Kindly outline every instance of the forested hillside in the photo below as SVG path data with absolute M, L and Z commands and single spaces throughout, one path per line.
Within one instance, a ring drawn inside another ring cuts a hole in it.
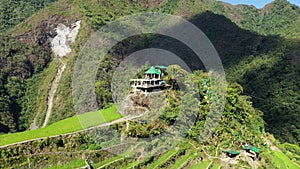
M 2 32 L 7 30 L 26 20 L 29 17 L 34 14 L 41 9 L 42 9 L 51 4 L 51 3 L 57 1 L 55 0 L 21 0 L 19 1 L 11 0 L 0 1 L 0 31 Z
M 218 2 L 217 5 L 216 12 L 224 15 L 231 19 L 237 24 L 244 29 L 256 32 L 263 35 L 280 35 L 284 37 L 293 38 L 300 38 L 300 32 L 298 27 L 300 20 L 299 13 L 300 15 L 300 10 L 298 6 L 291 4 L 286 0 L 275 0 L 261 9 L 257 9 L 253 6 L 244 5 L 240 5 L 234 6 L 229 4 Z
M 264 120 L 267 122 L 267 131 L 274 134 L 282 141 L 287 141 L 299 144 L 300 133 L 299 132 L 299 114 L 300 110 L 299 103 L 299 82 L 300 78 L 299 59 L 299 43 L 300 31 L 299 27 L 300 17 L 300 11 L 299 7 L 291 4 L 285 0 L 276 0 L 259 10 L 250 6 L 242 5 L 234 6 L 227 4 L 219 8 L 217 13 L 223 14 L 229 18 L 243 29 L 249 30 L 254 33 L 250 38 L 257 41 L 251 44 L 247 41 L 240 41 L 242 46 L 253 47 L 249 52 L 243 51 L 243 57 L 235 57 L 238 55 L 230 55 L 234 57 L 223 63 L 228 69 L 228 79 L 232 81 L 236 81 L 243 85 L 245 89 L 245 93 L 253 97 L 254 106 L 265 112 Z M 264 35 L 259 36 L 255 34 Z
M 299 7 L 290 4 L 286 1 L 275 1 L 264 8 L 260 10 L 247 6 L 233 6 L 219 2 L 212 1 L 204 4 L 191 1 L 164 1 L 161 8 L 156 8 L 152 6 L 151 10 L 156 11 L 165 10 L 164 5 L 172 13 L 184 16 L 201 29 L 207 35 L 214 45 L 223 61 L 224 66 L 227 70 L 227 79 L 232 82 L 239 82 L 245 89 L 245 94 L 251 96 L 255 107 L 265 112 L 264 119 L 267 123 L 266 130 L 274 134 L 279 140 L 299 144 L 299 111 L 299 80 L 300 76 L 299 71 L 299 41 L 297 38 L 299 34 L 298 24 L 296 23 L 299 18 Z M 116 66 L 120 58 L 140 49 L 152 47 L 156 47 L 166 49 L 178 55 L 190 65 L 194 69 L 203 68 L 201 63 L 189 62 L 188 57 L 192 57 L 193 53 L 184 47 L 179 43 L 172 43 L 172 47 L 168 45 L 171 40 L 167 38 L 157 37 L 148 37 L 132 38 L 119 46 L 120 50 L 112 52 L 113 60 L 102 63 L 104 67 L 108 65 Z M 104 99 L 103 96 L 110 96 L 110 81 L 102 82 L 106 74 L 112 75 L 113 71 L 103 72 L 99 69 L 101 76 L 99 80 L 98 86 L 100 106 L 103 106 L 102 101 L 111 101 L 111 99 Z M 249 17 L 247 10 L 256 13 L 255 17 Z M 132 48 L 130 44 L 139 44 L 139 46 Z M 177 7 L 175 3 L 182 3 L 182 6 Z M 285 9 L 283 12 L 278 9 Z M 99 90 L 99 87 L 106 90 Z M 149 43 L 142 43 L 145 41 Z
M 23 43 L 8 35 L 4 35 L 2 34 L 0 38 L 0 59 L 1 57 L 0 64 L 0 89 L 1 93 L 0 110 L 0 121 L 1 125 L 0 132 L 14 132 L 18 131 L 19 118 L 21 110 L 23 108 L 22 102 L 24 102 L 23 98 L 26 88 L 26 80 L 31 77 L 35 74 L 41 72 L 45 66 L 50 62 L 51 56 L 48 52 L 39 47 L 38 47 Z
M 51 50 L 51 41 L 56 35 L 56 27 L 61 24 L 71 27 L 74 22 L 80 20 L 82 24 L 75 42 L 71 45 L 72 51 L 67 57 L 61 58 L 67 65 L 54 96 L 52 113 L 48 124 L 52 124 L 75 115 L 73 102 L 72 87 L 73 69 L 76 59 L 91 34 L 106 24 L 123 16 L 144 12 L 162 12 L 182 16 L 203 31 L 215 47 L 221 58 L 229 84 L 227 102 L 223 118 L 215 133 L 205 145 L 197 145 L 207 152 L 219 154 L 223 148 L 240 148 L 246 141 L 261 147 L 264 152 L 261 156 L 267 161 L 261 162 L 268 167 L 275 168 L 272 154 L 261 136 L 266 137 L 266 132 L 271 134 L 282 143 L 289 142 L 281 146 L 282 151 L 287 152 L 288 157 L 299 163 L 300 156 L 299 151 L 300 139 L 300 38 L 300 7 L 291 4 L 286 0 L 275 0 L 260 10 L 252 6 L 242 5 L 235 6 L 215 0 L 158 0 L 154 1 L 116 0 L 107 1 L 97 0 L 26 0 L 18 1 L 10 0 L 0 2 L 0 27 L 1 33 L 0 44 L 0 133 L 10 133 L 28 130 L 35 119 L 39 128 L 45 119 L 49 89 L 58 69 L 59 63 Z M 122 60 L 131 54 L 142 49 L 153 48 L 165 49 L 179 56 L 195 73 L 196 78 L 206 76 L 197 70 L 205 71 L 201 62 L 196 60 L 194 52 L 180 42 L 168 37 L 158 35 L 148 34 L 128 38 L 114 46 L 100 65 L 95 83 L 95 90 L 99 107 L 106 108 L 113 104 L 111 86 L 111 81 L 114 71 Z M 95 145 L 86 138 L 74 139 L 74 148 L 71 143 L 65 145 L 72 151 L 93 149 Z M 205 117 L 205 112 L 195 125 L 188 138 L 197 144 L 197 138 Z M 33 146 L 51 147 L 47 151 L 56 146 L 56 150 L 63 151 L 65 147 L 59 143 L 51 143 L 42 141 Z M 7 149 L 0 154 L 6 157 L 12 157 L 15 153 L 19 155 L 23 153 Z M 170 108 L 166 118 L 175 118 L 176 107 Z M 139 128 L 133 128 L 135 134 L 145 134 L 144 125 Z M 153 158 L 149 158 L 141 164 L 148 165 L 153 162 Z M 80 147 L 75 141 L 82 139 L 84 146 Z M 207 111 L 207 104 L 202 110 Z M 127 164 L 129 159 L 122 163 Z M 181 157 L 180 153 L 175 157 Z
M 130 14 L 147 10 L 150 11 L 160 11 L 183 16 L 199 27 L 210 39 L 218 51 L 228 72 L 228 80 L 233 81 L 237 81 L 243 85 L 247 94 L 253 96 L 254 106 L 265 112 L 264 120 L 268 123 L 267 130 L 273 133 L 283 141 L 289 141 L 295 143 L 299 143 L 299 128 L 298 123 L 299 118 L 295 118 L 299 112 L 299 102 L 297 98 L 299 94 L 298 86 L 299 71 L 297 67 L 298 56 L 297 56 L 299 40 L 296 39 L 299 35 L 298 23 L 299 19 L 299 7 L 290 4 L 284 0 L 277 0 L 260 10 L 253 7 L 243 5 L 235 6 L 220 2 L 212 1 L 170 1 L 144 2 L 134 3 L 130 1 L 107 2 L 101 1 L 92 1 L 88 3 L 77 0 L 69 4 L 63 1 L 54 5 L 53 9 L 49 8 L 48 16 L 58 16 L 60 11 L 54 8 L 68 9 L 70 11 L 63 14 L 67 18 L 71 16 L 69 14 L 79 10 L 90 27 L 96 30 L 102 25 L 119 17 Z M 73 111 L 70 107 L 70 101 L 63 103 L 67 100 L 71 100 L 72 95 L 67 95 L 59 91 L 60 95 L 70 99 L 62 99 L 58 106 L 54 105 L 55 117 L 51 121 L 62 119 L 71 116 Z M 11 33 L 24 40 L 29 37 L 31 33 L 36 34 L 30 28 L 38 31 L 39 27 L 27 26 L 31 20 L 38 24 L 38 17 L 34 17 L 24 23 L 25 30 L 15 30 Z M 9 10 L 11 6 L 8 2 L 1 4 L 1 7 Z M 281 126 L 277 126 L 277 120 L 281 121 L 284 115 L 287 118 Z M 89 27 L 86 27 L 82 34 L 84 37 L 88 35 Z M 14 123 L 9 126 L 17 126 L 18 119 L 15 115 Z M 29 42 L 34 44 L 39 45 L 39 38 L 35 41 L 29 40 Z M 27 16 L 22 14 L 23 20 L 27 17 L 34 12 L 28 12 Z M 109 87 L 108 82 L 102 82 L 101 85 Z M 29 109 L 33 111 L 45 111 L 45 109 Z M 46 2 L 40 4 L 31 2 L 40 6 L 46 6 Z M 110 96 L 108 92 L 99 91 L 104 95 Z M 160 43 L 158 46 L 168 48 L 168 46 Z M 70 82 L 68 79 L 64 85 L 67 87 Z M 47 28 L 40 27 L 45 31 L 51 31 Z M 103 96 L 99 96 L 99 101 L 104 100 Z M 148 47 L 140 44 L 140 49 Z M 292 131 L 284 134 L 280 131 Z M 143 39 L 136 42 L 142 44 Z M 194 69 L 201 68 L 194 65 Z M 44 21 L 47 16 L 42 16 Z M 65 111 L 62 115 L 58 112 Z M 32 122 L 26 122 L 27 126 Z M 293 38 L 293 40 L 285 39 L 287 38 Z M 6 26 L 5 29 L 13 26 Z M 27 5 L 32 6 L 27 3 L 22 3 Z M 59 20 L 63 21 L 65 19 L 61 18 Z M 249 67 L 244 65 L 254 65 Z M 81 45 L 84 41 L 78 43 Z M 115 56 L 118 57 L 118 51 Z M 107 98 L 106 102 L 111 99 Z M 131 52 L 138 49 L 133 49 Z

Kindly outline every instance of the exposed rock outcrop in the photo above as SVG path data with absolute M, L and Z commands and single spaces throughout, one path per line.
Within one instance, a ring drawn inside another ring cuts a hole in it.
M 81 21 L 78 21 L 72 25 L 72 28 L 70 28 L 63 24 L 59 24 L 56 29 L 55 28 L 57 34 L 53 39 L 51 42 L 52 52 L 53 50 L 54 54 L 60 57 L 61 57 L 65 56 L 71 52 L 71 49 L 70 44 L 74 42 L 78 33 L 80 26 Z
M 141 114 L 147 113 L 148 114 L 144 117 L 149 119 L 146 120 L 151 120 L 148 118 L 157 118 L 161 113 L 164 109 L 167 103 L 167 100 L 164 91 L 146 93 L 142 91 L 137 89 L 138 90 L 132 90 L 123 101 L 119 109 L 119 113 L 125 115 L 130 115 L 135 116 Z

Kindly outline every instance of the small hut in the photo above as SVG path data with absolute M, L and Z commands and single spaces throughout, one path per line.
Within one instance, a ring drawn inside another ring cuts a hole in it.
M 153 66 L 152 66 L 144 73 L 145 77 L 144 79 L 133 79 L 129 80 L 132 82 L 132 87 L 135 89 L 139 89 L 145 92 L 149 92 L 155 89 L 164 89 L 165 85 L 166 85 L 164 80 L 163 79 L 164 75 L 163 73 L 166 68 L 167 67 L 162 66 L 158 66 L 158 68 L 156 68 Z
M 151 68 L 147 70 L 144 74 L 150 78 L 151 79 L 161 79 L 161 71 L 160 70 L 155 68 L 156 67 L 151 66 L 153 67 L 149 67 Z
M 223 152 L 225 153 L 227 157 L 234 158 L 236 157 L 241 153 L 233 150 L 224 150 Z
M 248 154 L 247 155 L 253 158 L 253 160 L 256 160 L 258 158 L 260 149 L 256 147 L 252 146 L 250 146 L 246 144 L 244 147 L 244 151 Z

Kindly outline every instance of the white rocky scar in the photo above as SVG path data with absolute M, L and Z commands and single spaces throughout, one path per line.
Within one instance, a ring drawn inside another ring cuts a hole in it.
M 63 24 L 59 24 L 55 30 L 56 30 L 57 36 L 56 36 L 52 39 L 51 44 L 52 50 L 56 56 L 62 57 L 65 56 L 71 52 L 71 49 L 70 44 L 74 42 L 78 33 L 80 26 L 81 21 L 77 21 L 77 22 L 73 24 L 71 28 L 68 27 Z

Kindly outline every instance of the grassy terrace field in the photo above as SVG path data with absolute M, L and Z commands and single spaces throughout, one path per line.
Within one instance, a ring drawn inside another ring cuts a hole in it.
M 215 163 L 211 169 L 219 169 L 220 168 L 220 164 L 218 162 L 216 165 Z
M 16 133 L 0 135 L 0 146 L 33 139 L 52 136 L 69 133 L 85 129 L 86 128 L 98 125 L 115 120 L 122 117 L 121 115 L 117 113 L 117 109 L 114 105 L 112 107 L 98 111 L 86 113 L 84 114 L 74 116 L 70 118 L 65 119 L 58 122 L 45 127 L 46 128 L 40 128 L 35 130 L 27 131 Z
M 202 163 L 198 164 L 195 165 L 190 168 L 191 169 L 205 169 L 210 165 L 211 161 L 203 161 Z
M 141 162 L 139 161 L 136 161 L 132 162 L 128 164 L 127 165 L 122 167 L 121 169 L 128 169 L 133 168 Z
M 82 167 L 86 165 L 85 161 L 82 159 L 77 159 L 79 160 L 70 161 L 72 162 L 62 165 L 54 165 L 50 167 L 45 168 L 47 169 L 65 169 L 74 168 L 78 168 Z
M 96 168 L 102 168 L 111 164 L 120 160 L 124 159 L 124 157 L 122 156 L 115 156 L 113 157 L 108 159 L 104 161 L 98 162 L 100 163 L 93 164 L 93 167 Z
M 146 168 L 149 169 L 159 168 L 160 164 L 161 165 L 169 159 L 175 154 L 176 154 L 177 151 L 175 150 L 170 150 L 167 152 L 155 161 L 148 167 Z
M 188 154 L 190 155 L 186 155 L 181 158 L 178 160 L 176 162 L 172 167 L 172 169 L 176 169 L 181 168 L 184 164 L 188 162 L 188 160 L 192 158 L 194 155 L 192 154 Z
M 277 151 L 273 151 L 274 155 L 274 160 L 278 168 L 283 169 L 299 169 L 300 167 L 293 163 L 286 155 L 281 152 Z

